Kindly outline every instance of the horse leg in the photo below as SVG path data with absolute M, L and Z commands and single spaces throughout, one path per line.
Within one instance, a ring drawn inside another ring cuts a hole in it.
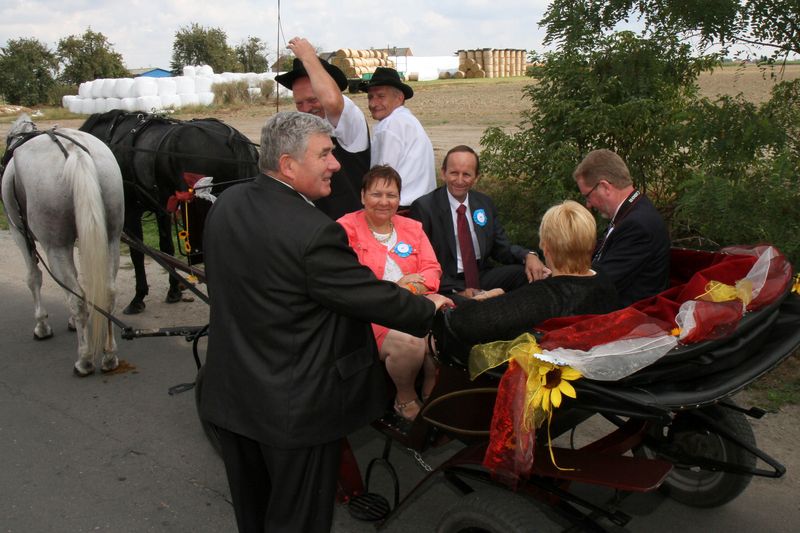
M 128 306 L 123 309 L 123 314 L 137 314 L 142 312 L 145 308 L 144 298 L 149 292 L 144 264 L 144 254 L 133 247 L 129 247 L 131 261 L 133 265 L 136 283 L 135 288 L 135 294 Z M 132 208 L 128 209 L 126 206 L 125 215 L 125 221 L 124 226 L 126 231 L 132 236 L 143 241 L 143 232 L 141 220 L 141 211 Z
M 43 340 L 53 336 L 53 332 L 51 327 L 48 322 L 48 314 L 42 303 L 41 295 L 42 277 L 42 273 L 40 269 L 29 251 L 27 241 L 19 231 L 12 224 L 11 229 L 11 233 L 24 258 L 27 269 L 27 275 L 26 282 L 32 294 L 34 302 L 34 316 L 36 323 L 33 334 L 35 340 Z
M 156 219 L 159 232 L 159 249 L 163 252 L 175 256 L 175 251 L 172 236 L 172 225 L 170 215 L 164 214 L 156 214 Z M 182 295 L 182 290 L 180 286 L 180 281 L 171 275 L 169 277 L 169 288 L 165 300 L 166 303 L 176 303 L 181 301 Z
M 109 242 L 109 268 L 108 285 L 107 289 L 108 293 L 108 313 L 112 315 L 115 309 L 116 297 L 115 283 L 119 265 L 119 240 L 111 239 Z M 119 361 L 117 355 L 117 346 L 112 321 L 106 320 L 107 326 L 101 366 L 101 371 L 106 372 L 113 370 L 118 367 Z
M 54 247 L 46 249 L 49 266 L 53 276 L 72 291 L 65 290 L 66 299 L 70 312 L 71 319 L 76 329 L 78 341 L 78 359 L 74 365 L 73 370 L 76 375 L 83 377 L 90 375 L 94 372 L 93 354 L 89 351 L 88 311 L 86 303 L 83 297 L 83 292 L 78 283 L 77 273 L 74 261 L 74 250 L 72 245 L 66 248 Z

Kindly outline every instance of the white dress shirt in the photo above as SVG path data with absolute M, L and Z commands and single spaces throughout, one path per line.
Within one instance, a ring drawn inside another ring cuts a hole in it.
M 434 190 L 436 186 L 436 176 L 433 147 L 431 141 L 418 120 L 405 106 L 400 106 L 373 127 L 370 166 L 381 165 L 390 165 L 398 172 L 402 180 L 400 205 L 408 206 L 419 197 Z
M 457 259 L 457 273 L 463 273 L 463 265 L 458 237 L 458 226 L 456 209 L 462 204 L 447 191 L 447 194 L 451 210 L 456 245 Z M 465 214 L 469 227 L 476 259 L 478 262 L 481 257 L 481 251 L 479 247 L 472 217 L 472 213 L 469 204 L 469 194 L 463 203 L 466 208 Z

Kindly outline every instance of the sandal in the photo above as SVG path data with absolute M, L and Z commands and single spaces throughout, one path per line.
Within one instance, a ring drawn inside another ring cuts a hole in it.
M 413 422 L 419 413 L 419 402 L 416 398 L 405 402 L 400 402 L 395 399 L 394 406 L 394 410 L 397 415 L 404 420 L 409 422 Z M 406 416 L 406 410 L 413 406 L 417 406 L 417 409 L 413 416 Z

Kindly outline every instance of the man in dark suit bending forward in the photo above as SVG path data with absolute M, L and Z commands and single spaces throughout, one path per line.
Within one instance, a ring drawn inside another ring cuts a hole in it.
M 217 426 L 239 531 L 250 533 L 269 531 L 323 532 L 331 529 L 341 438 L 378 417 L 386 406 L 385 380 L 369 322 L 374 322 L 418 336 L 426 335 L 437 307 L 452 302 L 441 296 L 419 297 L 394 284 L 377 280 L 368 268 L 360 265 L 341 226 L 315 208 L 312 202 L 330 194 L 330 177 L 340 166 L 332 154 L 331 125 L 308 113 L 284 112 L 272 116 L 262 128 L 260 174 L 254 181 L 228 189 L 218 199 L 208 215 L 205 237 L 206 270 L 210 299 L 209 343 L 200 410 L 201 417 Z

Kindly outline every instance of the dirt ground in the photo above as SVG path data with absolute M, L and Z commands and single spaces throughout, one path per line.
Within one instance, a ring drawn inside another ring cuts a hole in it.
M 447 149 L 457 144 L 466 144 L 478 147 L 482 133 L 489 125 L 513 129 L 520 119 L 520 113 L 528 108 L 521 89 L 532 82 L 528 77 L 500 80 L 472 80 L 446 83 L 414 83 L 415 96 L 407 105 L 422 122 L 433 142 L 438 163 Z M 796 422 L 800 416 L 800 407 L 789 405 L 752 423 L 759 443 L 764 450 L 788 465 L 789 473 L 781 480 L 758 479 L 754 482 L 759 491 L 774 488 L 796 494 L 800 488 L 800 476 L 796 473 L 800 466 L 797 445 L 800 440 L 800 426 Z M 163 303 L 166 287 L 166 277 L 152 261 L 148 261 L 151 289 L 145 314 L 129 319 L 133 326 L 147 327 L 206 323 L 208 310 L 206 305 L 199 301 L 188 301 L 173 305 Z M 742 69 L 726 68 L 700 77 L 701 92 L 706 96 L 741 93 L 757 103 L 766 100 L 774 80 L 752 65 Z M 264 119 L 275 112 L 275 106 L 208 111 L 205 116 L 214 116 L 226 121 L 257 142 Z M 18 254 L 7 231 L 0 231 L 0 265 L 7 283 L 23 283 L 24 276 L 19 260 L 8 261 L 10 254 Z M 132 297 L 133 282 L 130 261 L 125 257 L 122 262 L 118 285 L 118 310 Z M 771 383 L 779 383 L 784 372 L 799 373 L 797 357 L 766 378 Z M 45 128 L 57 124 L 63 127 L 79 127 L 85 120 L 81 118 L 39 121 L 39 128 Z M 751 390 L 738 397 L 741 404 L 750 405 L 753 400 L 762 400 L 763 394 Z M 0 138 L 5 138 L 11 118 L 0 114 Z M 31 312 L 30 301 L 14 302 L 15 312 Z M 791 65 L 784 75 L 790 79 L 800 77 L 800 65 Z M 350 95 L 357 104 L 366 110 L 365 94 Z M 293 109 L 289 102 L 281 104 L 281 110 Z
M 512 130 L 520 121 L 521 113 L 529 108 L 529 102 L 524 97 L 523 88 L 534 81 L 530 78 L 504 78 L 489 80 L 456 80 L 445 82 L 411 82 L 416 94 L 406 105 L 421 121 L 433 143 L 437 166 L 448 149 L 457 144 L 465 144 L 479 148 L 481 135 L 490 125 Z M 741 67 L 725 67 L 699 76 L 700 94 L 710 97 L 720 94 L 735 95 L 739 93 L 753 102 L 762 102 L 768 99 L 772 86 L 781 79 L 794 79 L 800 76 L 800 65 L 788 65 L 783 73 L 776 71 L 773 78 L 769 71 L 763 71 L 754 65 Z M 254 106 L 225 109 L 215 109 L 204 115 L 217 117 L 237 128 L 254 141 L 258 141 L 264 120 L 275 112 L 276 105 Z M 81 118 L 37 121 L 41 129 L 57 124 L 63 127 L 79 127 L 85 119 Z M 11 113 L 0 113 L 0 138 L 5 138 L 10 122 L 18 112 L 12 108 Z M 366 94 L 361 93 L 349 95 L 368 115 Z M 289 101 L 280 103 L 280 110 L 294 109 Z M 188 119 L 195 116 L 177 114 L 178 118 Z

